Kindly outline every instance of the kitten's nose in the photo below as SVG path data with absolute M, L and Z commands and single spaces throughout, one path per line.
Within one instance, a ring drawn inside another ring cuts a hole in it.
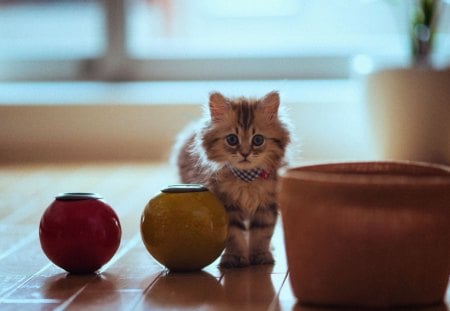
M 240 153 L 243 157 L 245 160 L 250 154 L 250 152 L 240 152 Z

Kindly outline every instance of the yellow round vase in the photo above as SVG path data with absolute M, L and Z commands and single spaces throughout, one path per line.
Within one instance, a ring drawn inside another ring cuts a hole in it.
M 211 192 L 201 185 L 175 185 L 165 188 L 148 202 L 141 216 L 141 233 L 142 239 L 149 253 L 160 263 L 172 271 L 186 272 L 200 270 L 214 261 L 223 251 L 227 237 L 228 219 L 224 206 Z

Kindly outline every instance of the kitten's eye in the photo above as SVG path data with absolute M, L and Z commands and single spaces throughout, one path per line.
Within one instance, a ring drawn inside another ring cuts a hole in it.
M 263 136 L 258 134 L 258 135 L 253 136 L 252 140 L 252 144 L 255 146 L 261 146 L 264 142 L 264 138 Z
M 227 143 L 231 146 L 235 146 L 239 143 L 239 139 L 238 139 L 237 135 L 233 134 L 231 134 L 226 137 L 226 139 Z

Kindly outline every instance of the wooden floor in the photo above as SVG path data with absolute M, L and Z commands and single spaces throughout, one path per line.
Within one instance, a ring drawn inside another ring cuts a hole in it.
M 147 201 L 163 187 L 177 181 L 174 171 L 166 165 L 152 164 L 84 164 L 8 166 L 0 166 L 0 310 L 190 310 L 309 310 L 310 308 L 298 305 L 291 291 L 281 228 L 277 227 L 274 239 L 276 266 L 264 266 L 222 271 L 217 268 L 217 262 L 210 265 L 202 272 L 186 274 L 170 274 L 155 262 L 144 248 L 139 231 L 140 215 Z M 38 238 L 38 226 L 41 215 L 57 194 L 63 192 L 95 192 L 101 194 L 116 211 L 120 218 L 123 232 L 121 245 L 117 253 L 107 265 L 103 267 L 98 275 L 77 276 L 69 275 L 51 263 L 42 252 Z M 449 310 L 449 292 L 447 292 L 447 305 L 440 306 L 437 310 Z

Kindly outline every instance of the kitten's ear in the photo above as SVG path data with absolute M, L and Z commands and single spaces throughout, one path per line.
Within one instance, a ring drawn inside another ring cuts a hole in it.
M 273 91 L 265 95 L 261 100 L 261 106 L 266 117 L 269 121 L 273 119 L 277 116 L 278 110 L 280 103 L 280 99 L 279 94 L 277 91 Z
M 209 106 L 210 110 L 211 118 L 213 121 L 217 121 L 222 120 L 225 114 L 229 109 L 229 105 L 228 101 L 221 93 L 217 92 L 212 92 L 214 93 L 210 93 L 209 102 Z

